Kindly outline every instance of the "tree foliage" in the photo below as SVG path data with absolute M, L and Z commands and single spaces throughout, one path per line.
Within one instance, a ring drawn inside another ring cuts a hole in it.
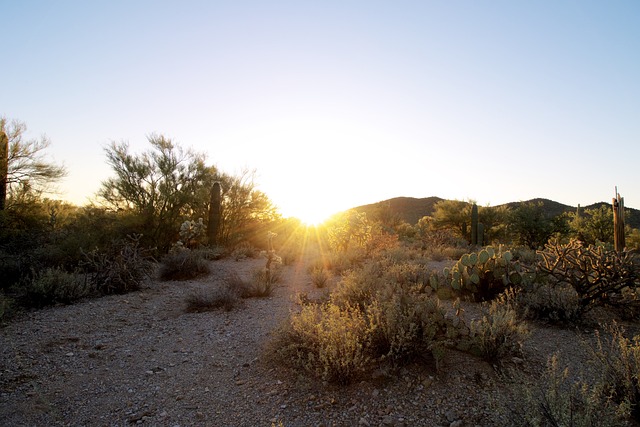
M 327 222 L 328 235 L 330 247 L 334 250 L 340 252 L 346 252 L 352 244 L 363 247 L 369 242 L 372 232 L 372 225 L 364 212 L 358 212 L 354 210 L 350 210 L 336 215 Z
M 471 221 L 471 208 L 472 204 L 464 201 L 452 200 L 442 200 L 435 204 L 432 219 L 432 226 L 436 229 L 451 229 L 457 236 L 468 239 L 468 228 Z
M 514 242 L 534 249 L 544 246 L 554 232 L 554 225 L 552 219 L 547 216 L 542 202 L 524 202 L 517 207 L 511 210 L 509 217 L 509 228 Z
M 40 196 L 43 192 L 51 190 L 51 185 L 66 175 L 66 169 L 62 166 L 54 164 L 45 158 L 44 152 L 51 144 L 49 139 L 45 136 L 35 139 L 26 139 L 25 134 L 27 130 L 26 124 L 17 120 L 9 121 L 4 117 L 0 117 L 0 133 L 5 132 L 7 139 L 6 154 L 4 146 L 0 147 L 2 158 L 6 158 L 6 169 L 3 165 L 1 174 L 7 174 L 0 179 L 6 187 L 7 207 L 11 205 L 32 200 L 34 196 Z
M 614 228 L 613 225 L 613 211 L 611 205 L 601 205 L 600 207 L 588 209 L 585 209 L 583 213 L 572 213 L 570 216 L 569 226 L 573 235 L 580 240 L 588 244 L 596 244 L 597 242 L 608 243 L 613 243 Z
M 190 216 L 194 211 L 199 211 L 208 192 L 203 190 L 209 188 L 215 178 L 215 168 L 205 166 L 205 156 L 189 150 L 184 150 L 169 139 L 161 135 L 150 135 L 148 140 L 152 147 L 149 151 L 136 155 L 130 153 L 129 144 L 125 142 L 119 143 L 112 142 L 105 150 L 108 163 L 115 172 L 115 176 L 104 181 L 98 194 L 104 201 L 106 205 L 116 210 L 130 210 L 140 218 L 141 231 L 151 240 L 146 242 L 165 248 L 170 244 L 172 235 L 177 234 L 181 220 Z
M 221 243 L 230 247 L 244 240 L 250 240 L 262 230 L 266 232 L 268 225 L 280 218 L 276 208 L 266 194 L 256 188 L 254 179 L 255 173 L 251 171 L 245 170 L 241 174 L 234 176 L 223 174 L 220 179 L 222 190 L 222 199 L 220 233 Z

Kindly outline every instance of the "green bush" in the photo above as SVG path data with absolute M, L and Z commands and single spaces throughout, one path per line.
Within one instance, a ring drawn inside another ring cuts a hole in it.
M 127 238 L 114 243 L 105 251 L 94 250 L 85 254 L 85 259 L 83 266 L 91 281 L 98 291 L 104 294 L 119 294 L 139 290 L 142 286 L 144 281 L 153 271 L 154 265 L 146 250 L 142 249 L 139 245 L 139 236 L 131 236 Z
M 39 308 L 46 306 L 58 304 L 70 304 L 78 300 L 91 295 L 94 290 L 93 286 L 88 282 L 87 278 L 82 275 L 66 272 L 56 268 L 47 268 L 37 273 L 32 280 L 27 283 L 22 290 L 20 297 L 23 306 Z
M 525 324 L 518 320 L 515 310 L 511 307 L 502 299 L 497 299 L 488 304 L 483 305 L 483 319 L 471 321 L 470 326 L 472 345 L 472 351 L 477 353 L 484 359 L 490 362 L 494 362 L 502 359 L 508 356 L 517 356 L 521 354 L 522 343 L 528 334 L 528 329 Z
M 210 270 L 209 262 L 205 258 L 202 252 L 196 250 L 180 249 L 171 252 L 164 256 L 161 263 L 159 273 L 160 279 L 165 281 L 172 280 L 187 280 L 209 274 Z

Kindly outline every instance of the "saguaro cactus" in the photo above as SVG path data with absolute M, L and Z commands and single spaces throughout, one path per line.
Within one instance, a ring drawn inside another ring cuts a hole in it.
M 624 251 L 625 245 L 625 236 L 624 213 L 624 198 L 620 196 L 617 192 L 617 187 L 616 189 L 616 197 L 612 201 L 613 210 L 614 232 L 614 246 L 616 251 L 620 252 Z
M 218 245 L 219 233 L 221 219 L 221 187 L 219 182 L 215 182 L 212 187 L 209 210 L 208 233 L 208 237 L 209 245 Z
M 0 211 L 5 210 L 7 192 L 8 178 L 8 153 L 9 149 L 8 144 L 8 137 L 4 131 L 0 131 Z
M 472 206 L 471 215 L 471 244 L 473 245 L 477 245 L 478 243 L 478 208 L 475 202 Z

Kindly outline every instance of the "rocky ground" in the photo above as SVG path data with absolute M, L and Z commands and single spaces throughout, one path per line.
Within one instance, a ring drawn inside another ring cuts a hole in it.
M 212 274 L 196 281 L 178 282 L 151 281 L 146 289 L 135 293 L 90 300 L 70 306 L 56 307 L 24 314 L 0 329 L 0 426 L 123 426 L 127 425 L 188 426 L 269 426 L 273 424 L 289 426 L 504 426 L 513 423 L 497 409 L 509 400 L 504 381 L 493 366 L 468 355 L 452 352 L 439 374 L 430 363 L 409 367 L 391 375 L 379 371 L 369 380 L 343 387 L 325 384 L 273 363 L 264 350 L 272 332 L 296 308 L 295 293 L 305 292 L 313 297 L 327 291 L 315 289 L 303 265 L 284 267 L 284 281 L 269 298 L 244 300 L 242 305 L 229 312 L 186 313 L 184 298 L 198 288 L 216 286 L 232 273 L 249 279 L 252 271 L 264 265 L 263 259 L 237 261 L 225 259 L 212 262 Z M 584 331 L 532 326 L 524 357 L 508 362 L 524 371 L 544 366 L 548 355 L 558 350 L 577 367 L 585 362 L 580 343 Z M 477 307 L 469 304 L 466 308 L 472 316 Z

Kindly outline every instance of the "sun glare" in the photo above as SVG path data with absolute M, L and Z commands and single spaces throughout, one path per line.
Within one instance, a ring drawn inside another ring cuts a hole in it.
M 296 218 L 302 222 L 305 226 L 316 226 L 321 224 L 340 211 L 341 210 L 337 208 L 330 210 L 328 206 L 317 206 L 317 204 L 302 199 L 295 203 L 290 203 L 286 206 L 281 206 L 281 212 L 284 217 L 289 217 Z
M 308 226 L 316 226 L 321 224 L 327 220 L 332 214 L 312 209 L 306 211 L 302 210 L 296 214 L 291 215 L 297 218 L 303 223 Z

